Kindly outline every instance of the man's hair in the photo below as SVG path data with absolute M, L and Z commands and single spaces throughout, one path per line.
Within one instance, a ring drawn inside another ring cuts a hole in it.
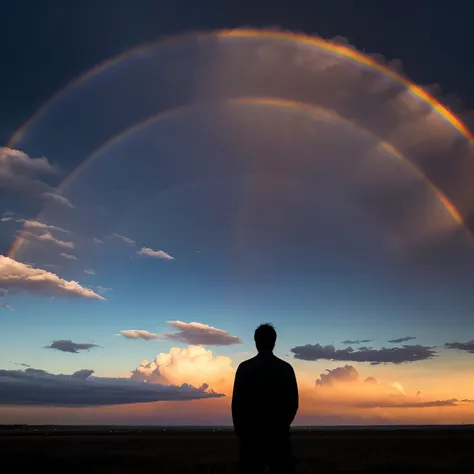
M 275 329 L 271 323 L 266 323 L 258 326 L 254 334 L 254 340 L 258 351 L 273 351 L 277 337 Z

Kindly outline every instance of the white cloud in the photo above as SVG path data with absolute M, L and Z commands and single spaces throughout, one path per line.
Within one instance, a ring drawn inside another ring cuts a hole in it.
M 158 335 L 145 330 L 137 330 L 133 329 L 131 330 L 124 330 L 120 331 L 120 334 L 124 337 L 128 339 L 135 339 L 152 340 L 156 340 L 160 337 Z
M 23 237 L 32 238 L 39 241 L 48 242 L 52 243 L 63 248 L 67 248 L 71 249 L 75 248 L 74 242 L 68 241 L 64 241 L 57 239 L 49 232 L 42 234 L 36 234 L 25 230 L 22 234 Z
M 79 259 L 75 256 L 70 254 L 64 253 L 60 253 L 60 256 L 66 259 L 73 260 L 77 260 Z
M 178 341 L 193 345 L 214 345 L 219 346 L 235 344 L 239 344 L 243 342 L 239 337 L 233 336 L 224 330 L 200 323 L 196 322 L 187 323 L 179 321 L 170 321 L 167 323 L 180 332 L 174 333 L 164 333 L 163 337 L 167 339 Z
M 131 377 L 134 380 L 146 380 L 158 383 L 164 383 L 175 384 L 188 383 L 199 388 L 204 384 L 209 385 L 212 389 L 228 393 L 231 391 L 235 370 L 232 366 L 232 362 L 230 358 L 222 356 L 213 357 L 212 351 L 199 346 L 190 346 L 182 349 L 178 348 L 173 348 L 167 353 L 161 353 L 157 355 L 154 361 L 150 362 L 146 360 L 132 372 Z
M 78 282 L 65 280 L 52 273 L 42 269 L 32 267 L 5 256 L 0 256 L 0 285 L 16 292 L 21 291 L 27 291 L 52 296 L 56 295 L 78 297 L 101 300 L 106 299 L 97 294 L 92 290 L 81 286 Z
M 114 233 L 113 236 L 121 240 L 125 243 L 130 244 L 134 244 L 136 243 L 135 240 L 132 239 L 125 236 Z
M 15 370 L 0 370 L 0 405 L 66 406 L 64 407 L 99 406 L 182 400 L 194 400 L 206 398 L 217 398 L 224 396 L 211 391 L 206 391 L 205 387 L 197 388 L 184 383 L 179 386 L 148 383 L 122 378 L 93 377 L 91 370 L 83 369 L 71 375 L 53 374 L 37 369 L 26 369 L 25 371 Z
M 167 260 L 174 260 L 174 257 L 171 256 L 167 253 L 161 250 L 156 251 L 146 247 L 143 247 L 141 250 L 137 251 L 137 254 L 142 255 L 144 255 L 155 258 Z
M 12 307 L 11 305 L 1 302 L 0 302 L 0 307 L 10 311 L 14 311 L 13 305 Z
M 87 274 L 91 275 L 95 275 L 97 273 L 94 270 L 90 269 L 86 269 L 83 271 Z
M 103 244 L 103 241 L 99 239 L 95 238 L 93 238 L 94 243 L 101 244 Z

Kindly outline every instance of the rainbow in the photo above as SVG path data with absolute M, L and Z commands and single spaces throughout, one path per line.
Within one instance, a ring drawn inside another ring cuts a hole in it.
M 156 42 L 149 43 L 133 49 L 100 64 L 77 79 L 53 96 L 29 119 L 12 136 L 7 146 L 14 147 L 22 138 L 32 123 L 38 119 L 47 111 L 51 104 L 65 95 L 77 86 L 83 83 L 95 75 L 102 72 L 126 59 L 138 54 L 142 54 L 156 47 L 186 42 L 193 39 L 218 38 L 224 39 L 229 38 L 243 39 L 247 38 L 276 40 L 314 47 L 332 54 L 349 60 L 380 73 L 401 85 L 413 95 L 429 105 L 437 113 L 459 132 L 467 138 L 472 146 L 474 138 L 465 124 L 452 113 L 447 107 L 443 105 L 421 87 L 414 84 L 406 78 L 372 58 L 350 47 L 319 38 L 287 31 L 275 30 L 247 29 L 231 29 L 200 33 L 188 34 Z
M 451 202 L 439 189 L 434 186 L 419 168 L 406 158 L 391 144 L 381 140 L 374 134 L 368 130 L 357 125 L 333 111 L 322 107 L 301 102 L 269 97 L 242 97 L 225 100 L 224 105 L 250 105 L 288 109 L 306 113 L 321 120 L 336 122 L 363 135 L 378 144 L 378 148 L 386 152 L 403 163 L 408 170 L 424 181 L 451 217 L 457 222 L 463 225 L 462 217 Z M 159 122 L 188 111 L 199 104 L 190 104 L 157 114 L 123 131 L 107 141 L 94 151 L 74 170 L 64 180 L 59 187 L 59 191 L 64 191 L 80 174 L 90 163 L 99 157 L 109 148 L 119 143 L 144 127 Z M 24 236 L 21 232 L 10 248 L 8 256 L 14 258 L 25 242 Z

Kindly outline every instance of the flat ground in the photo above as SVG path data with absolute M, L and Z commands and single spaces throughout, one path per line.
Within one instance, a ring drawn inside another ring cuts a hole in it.
M 50 473 L 164 473 L 237 473 L 238 442 L 231 431 L 221 430 L 126 428 L 111 427 L 95 428 L 29 427 L 11 430 L 4 427 L 0 431 L 0 451 L 2 472 L 23 472 L 42 471 Z M 387 429 L 324 429 L 298 430 L 293 433 L 293 447 L 297 463 L 297 473 L 434 473 L 444 473 L 471 472 L 474 465 L 474 427 L 459 428 Z

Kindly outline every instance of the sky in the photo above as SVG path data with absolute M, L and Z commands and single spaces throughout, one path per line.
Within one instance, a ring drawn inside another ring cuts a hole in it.
M 373 9 L 365 2 L 335 6 L 300 2 L 276 2 L 273 9 L 217 4 L 138 2 L 68 2 L 19 2 L 1 8 L 10 21 L 0 29 L 0 50 L 10 71 L 0 77 L 0 378 L 0 423 L 191 425 L 231 425 L 230 406 L 234 373 L 240 362 L 256 355 L 252 333 L 260 323 L 273 322 L 278 334 L 275 354 L 294 366 L 301 396 L 296 425 L 451 424 L 474 423 L 474 336 L 472 283 L 474 274 L 474 150 L 471 136 L 474 70 L 459 42 L 467 43 L 469 6 L 434 9 L 419 1 L 408 16 L 400 6 L 386 5 Z

